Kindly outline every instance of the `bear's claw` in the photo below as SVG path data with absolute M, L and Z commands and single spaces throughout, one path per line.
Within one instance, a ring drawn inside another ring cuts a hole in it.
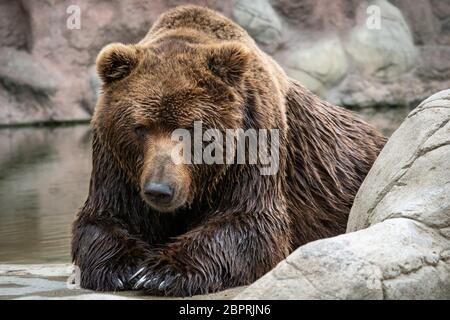
M 124 289 L 124 285 L 121 279 L 118 278 L 117 281 L 118 285 L 117 286 L 119 290 L 123 290 Z
M 145 267 L 143 267 L 141 268 L 131 276 L 128 280 L 129 281 L 131 281 L 144 271 Z
M 139 279 L 135 284 L 133 287 L 133 289 L 137 290 L 142 288 L 145 283 L 147 279 L 147 275 L 145 275 Z

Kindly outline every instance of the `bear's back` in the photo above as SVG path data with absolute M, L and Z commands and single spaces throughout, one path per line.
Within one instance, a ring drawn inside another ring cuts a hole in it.
M 270 73 L 270 79 L 276 87 L 276 94 L 284 95 L 289 88 L 289 83 L 288 78 L 284 71 L 271 57 L 261 50 L 251 36 L 241 27 L 230 19 L 219 13 L 205 7 L 194 5 L 184 5 L 172 9 L 160 16 L 143 39 L 138 43 L 142 45 L 149 45 L 166 40 L 171 38 L 181 40 L 191 44 L 197 44 L 220 45 L 227 42 L 234 42 L 244 46 L 253 54 L 253 58 L 258 60 L 258 67 L 253 71 L 254 77 L 259 78 L 259 68 L 264 69 Z M 284 114 L 285 110 L 284 105 L 279 107 Z
M 244 42 L 252 46 L 255 44 L 252 39 L 243 28 L 219 13 L 204 7 L 192 5 L 180 6 L 168 11 L 159 17 L 147 34 L 141 42 L 146 42 L 159 37 L 165 33 L 176 30 L 183 33 L 201 33 L 209 37 L 218 41 L 237 41 Z

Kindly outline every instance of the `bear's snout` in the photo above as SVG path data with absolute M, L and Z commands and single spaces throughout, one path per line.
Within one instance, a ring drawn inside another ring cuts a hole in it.
M 156 179 L 152 177 L 147 178 L 141 187 L 141 197 L 154 209 L 161 212 L 171 212 L 184 205 L 186 201 L 186 195 L 187 191 L 183 186 L 182 182 L 175 178 L 171 180 L 170 176 L 165 179 Z
M 175 164 L 171 156 L 175 143 L 163 136 L 153 136 L 146 145 L 146 149 L 141 177 L 140 187 L 142 199 L 150 206 L 154 209 L 160 212 L 171 212 L 185 205 L 189 196 L 190 176 L 185 164 Z
M 174 188 L 170 185 L 167 183 L 160 183 L 150 182 L 145 184 L 144 188 L 144 192 L 145 196 L 149 198 L 152 202 L 157 203 L 161 203 L 166 204 L 170 203 L 173 197 L 174 193 Z

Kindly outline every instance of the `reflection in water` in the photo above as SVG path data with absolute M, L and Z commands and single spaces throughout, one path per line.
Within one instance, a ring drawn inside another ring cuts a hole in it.
M 91 166 L 91 146 L 88 126 L 71 126 L 73 127 L 0 129 L 0 263 L 25 263 L 70 262 L 70 229 L 77 210 L 83 203 L 87 195 Z M 389 116 L 390 110 L 384 114 L 366 112 L 361 115 L 389 136 L 403 119 L 403 115 L 396 110 Z
M 87 195 L 91 164 L 90 138 L 88 126 L 72 126 L 74 127 L 0 129 L 0 262 L 19 263 L 70 262 L 70 228 L 76 212 L 83 203 Z

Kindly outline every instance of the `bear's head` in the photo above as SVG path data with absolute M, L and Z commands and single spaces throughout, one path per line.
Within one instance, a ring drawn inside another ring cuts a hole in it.
M 97 70 L 103 82 L 102 93 L 98 102 L 93 120 L 93 127 L 102 143 L 113 156 L 130 183 L 134 184 L 143 200 L 154 209 L 161 212 L 170 212 L 189 205 L 206 190 L 212 189 L 219 177 L 223 176 L 227 169 L 226 165 L 209 165 L 202 163 L 186 163 L 174 161 L 174 155 L 182 156 L 180 152 L 173 152 L 180 142 L 173 141 L 172 133 L 178 129 L 193 133 L 194 121 L 201 121 L 203 132 L 208 129 L 216 129 L 225 134 L 225 129 L 237 129 L 245 126 L 245 74 L 251 62 L 252 53 L 239 43 L 230 42 L 219 44 L 194 44 L 174 39 L 147 44 L 127 45 L 117 43 L 108 45 L 101 51 L 97 59 Z

